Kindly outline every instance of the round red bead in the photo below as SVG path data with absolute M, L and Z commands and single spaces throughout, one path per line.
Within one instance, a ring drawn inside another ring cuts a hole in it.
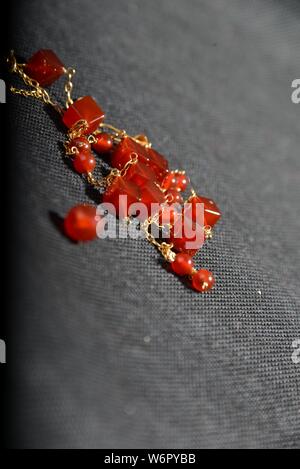
M 176 189 L 183 192 L 185 191 L 189 183 L 190 182 L 188 177 L 184 174 L 178 174 L 176 177 Z
M 169 189 L 174 191 L 183 192 L 186 190 L 187 186 L 189 183 L 189 178 L 183 173 L 170 172 L 165 178 L 163 181 L 162 185 L 162 189 L 168 191 Z
M 92 153 L 88 151 L 79 151 L 78 154 L 77 152 L 73 161 L 74 169 L 79 173 L 85 173 L 92 172 L 94 169 L 96 165 L 96 161 Z
M 207 270 L 203 269 L 196 272 L 193 276 L 192 281 L 192 285 L 194 289 L 200 292 L 205 292 L 211 289 L 214 285 L 215 281 L 213 276 L 212 273 Z
M 183 253 L 178 253 L 180 254 L 177 254 L 175 259 L 172 263 L 171 265 L 173 270 L 176 274 L 180 276 L 191 275 L 193 271 L 194 265 L 192 258 L 192 257 L 187 254 Z
M 85 151 L 90 151 L 91 147 L 91 146 L 87 138 L 85 137 L 77 137 L 72 140 L 69 145 L 70 149 L 73 147 L 77 148 L 78 150 Z
M 110 151 L 113 147 L 113 139 L 111 135 L 107 133 L 101 133 L 96 136 L 96 141 L 93 145 L 93 149 L 98 152 L 101 153 L 105 153 Z
M 75 241 L 88 241 L 93 240 L 96 236 L 96 227 L 97 223 L 96 218 L 96 208 L 90 205 L 79 205 L 72 208 L 67 215 L 64 221 L 64 227 L 66 235 L 70 238 Z
M 173 172 L 171 172 L 167 174 L 162 183 L 162 186 L 161 186 L 163 190 L 167 190 L 172 189 L 176 187 L 176 181 L 177 183 L 176 174 Z

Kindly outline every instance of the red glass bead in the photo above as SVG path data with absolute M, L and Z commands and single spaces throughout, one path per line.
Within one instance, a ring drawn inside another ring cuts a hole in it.
M 129 208 L 131 204 L 135 203 L 140 201 L 140 192 L 139 187 L 129 181 L 125 181 L 122 177 L 117 177 L 113 182 L 107 189 L 103 196 L 103 203 L 107 203 L 112 204 L 115 210 L 110 212 L 115 214 L 122 219 L 128 216 Z M 119 196 L 127 196 L 127 199 L 123 197 L 122 198 Z
M 111 135 L 103 132 L 103 133 L 98 134 L 96 137 L 96 141 L 93 145 L 93 149 L 99 153 L 106 153 L 110 151 L 113 147 L 113 139 Z
M 152 216 L 159 212 L 160 207 L 159 206 L 164 203 L 165 202 L 165 198 L 164 194 L 161 190 L 154 182 L 151 181 L 142 188 L 141 189 L 141 202 L 145 204 L 148 210 L 148 216 L 152 215 Z M 156 206 L 151 205 L 156 204 Z M 157 205 L 158 203 L 160 205 L 158 206 Z
M 70 142 L 69 146 L 70 150 L 72 147 L 76 147 L 78 149 L 82 151 L 90 151 L 91 147 L 91 146 L 87 138 L 85 137 L 77 137 Z
M 174 246 L 174 250 L 178 252 L 184 252 L 192 256 L 194 256 L 199 249 L 203 246 L 204 242 L 204 232 L 203 227 L 193 222 L 193 221 L 184 211 L 184 214 L 176 214 L 175 218 L 175 222 L 170 232 L 170 240 Z
M 168 171 L 168 161 L 160 154 L 152 148 L 148 148 L 147 151 L 149 159 L 149 165 L 154 171 L 156 175 L 157 181 L 161 183 L 165 177 Z
M 202 269 L 195 273 L 192 278 L 192 285 L 195 290 L 201 292 L 205 292 L 211 289 L 214 285 L 215 281 L 213 276 L 212 273 L 207 270 Z
M 162 183 L 162 189 L 167 190 L 176 188 L 176 184 L 177 180 L 176 175 L 174 172 L 171 172 L 167 174 Z
M 97 223 L 96 218 L 96 208 L 92 206 L 88 205 L 79 205 L 72 208 L 67 215 L 64 221 L 64 227 L 66 235 L 75 241 L 88 241 L 93 240 L 96 236 L 96 227 Z
M 193 271 L 194 265 L 192 258 L 192 257 L 187 254 L 183 253 L 178 253 L 180 254 L 177 254 L 175 259 L 171 264 L 171 266 L 173 270 L 176 274 L 180 276 L 191 275 Z
M 171 190 L 167 191 L 166 196 L 168 203 L 173 204 L 178 204 L 183 205 L 184 201 L 182 196 L 179 191 L 172 189 L 174 190 Z
M 63 121 L 67 128 L 72 128 L 79 120 L 86 120 L 88 124 L 88 129 L 84 132 L 87 134 L 92 133 L 98 128 L 99 124 L 103 121 L 105 115 L 100 107 L 93 98 L 89 96 L 85 96 L 75 101 L 65 112 L 63 116 Z
M 111 162 L 112 167 L 119 169 L 123 168 L 127 162 L 129 162 L 131 158 L 133 153 L 137 154 L 139 162 L 148 165 L 149 159 L 145 146 L 140 145 L 128 137 L 126 137 L 117 145 L 112 155 Z
M 124 180 L 129 181 L 135 184 L 140 187 L 144 187 L 149 181 L 154 181 L 155 179 L 155 175 L 151 168 L 148 166 L 140 162 L 138 162 L 130 166 L 124 177 Z
M 133 153 L 137 155 L 140 162 L 147 166 L 151 168 L 155 175 L 155 179 L 157 182 L 161 182 L 165 176 L 167 172 L 168 168 L 168 162 L 160 155 L 152 149 L 148 149 L 144 146 L 137 143 L 130 138 L 126 137 L 117 145 L 112 155 L 111 164 L 114 168 L 121 169 L 125 166 L 126 163 L 130 161 Z
M 184 174 L 180 174 L 180 173 L 176 175 L 176 189 L 179 191 L 184 192 L 186 189 L 189 183 L 190 182 L 188 177 Z
M 197 204 L 204 204 L 204 225 L 213 227 L 217 223 L 221 216 L 221 212 L 213 200 L 199 196 L 195 196 L 188 201 L 191 205 L 187 210 L 194 221 L 196 222 L 197 213 L 196 208 L 197 210 Z
M 29 60 L 26 65 L 24 69 L 25 73 L 31 78 L 39 82 L 40 85 L 44 87 L 51 85 L 55 81 L 62 75 L 64 74 L 64 66 L 60 60 L 52 50 L 44 49 L 46 50 L 40 50 L 33 55 Z
M 95 168 L 96 164 L 96 161 L 92 153 L 88 151 L 78 151 L 80 152 L 76 153 L 73 162 L 74 169 L 75 169 L 79 174 L 92 172 Z
M 162 183 L 162 188 L 167 191 L 169 189 L 178 191 L 179 192 L 184 192 L 186 189 L 189 182 L 189 180 L 185 174 L 182 174 L 174 172 L 170 172 L 164 179 Z

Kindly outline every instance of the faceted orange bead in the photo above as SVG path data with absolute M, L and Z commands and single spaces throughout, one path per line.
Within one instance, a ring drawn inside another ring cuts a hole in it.
M 201 292 L 205 292 L 211 289 L 214 285 L 215 281 L 213 276 L 212 273 L 207 270 L 203 269 L 195 273 L 192 278 L 192 285 L 195 290 Z
M 88 127 L 84 134 L 93 133 L 97 129 L 99 125 L 103 120 L 105 115 L 101 108 L 91 96 L 85 96 L 77 100 L 67 109 L 63 115 L 63 121 L 67 128 L 72 128 L 78 121 L 83 120 L 87 121 Z
M 49 86 L 55 81 L 62 75 L 64 74 L 64 66 L 60 60 L 52 50 L 44 49 L 37 52 L 30 58 L 25 66 L 24 72 L 31 78 L 39 82 L 39 84 L 43 87 Z
M 96 218 L 96 208 L 90 205 L 79 205 L 72 208 L 67 215 L 64 221 L 64 227 L 66 235 L 70 238 L 75 241 L 88 241 L 93 240 L 96 236 L 96 227 L 97 223 Z

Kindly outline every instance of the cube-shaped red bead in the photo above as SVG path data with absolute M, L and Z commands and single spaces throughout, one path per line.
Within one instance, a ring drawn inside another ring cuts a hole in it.
M 107 189 L 103 196 L 102 202 L 112 204 L 115 210 L 111 210 L 111 213 L 115 214 L 121 219 L 128 217 L 130 205 L 140 201 L 140 192 L 139 187 L 129 181 L 125 181 L 122 177 L 117 177 L 113 182 Z M 121 197 L 119 196 L 128 196 L 126 197 Z
M 163 181 L 168 171 L 168 162 L 163 156 L 153 149 L 149 148 L 147 151 L 149 158 L 149 165 L 154 171 L 156 175 L 157 180 L 160 184 Z
M 181 215 L 176 214 L 174 224 L 170 232 L 170 241 L 174 246 L 174 250 L 178 252 L 184 252 L 192 256 L 194 256 L 197 252 L 203 245 L 205 240 L 204 233 L 203 225 L 195 223 L 188 215 L 185 211 L 184 213 L 180 214 Z
M 140 187 L 144 187 L 149 181 L 154 181 L 155 179 L 155 174 L 150 167 L 140 162 L 137 162 L 137 163 L 130 166 L 124 178 L 127 181 L 129 181 L 135 184 Z
M 97 129 L 99 125 L 103 120 L 105 115 L 103 111 L 93 98 L 90 96 L 85 96 L 75 101 L 65 112 L 63 116 L 63 121 L 67 128 L 72 128 L 78 121 L 83 120 L 87 121 L 88 127 L 85 132 L 86 134 L 93 133 Z
M 157 204 L 162 205 L 165 201 L 165 196 L 161 189 L 152 181 L 150 181 L 142 188 L 141 189 L 141 202 L 144 203 L 148 210 L 148 216 L 152 216 L 159 212 L 161 210 L 160 209 Z M 156 206 L 151 205 L 156 203 Z
M 116 214 L 121 219 L 132 215 L 137 214 L 138 218 L 143 221 L 151 215 L 153 215 L 160 210 L 160 205 L 165 202 L 164 194 L 158 186 L 152 180 L 145 181 L 142 188 L 131 181 L 121 177 L 117 177 L 107 189 L 103 196 L 103 203 L 110 203 L 113 207 L 107 207 L 110 212 Z M 144 204 L 144 207 L 139 207 L 137 211 L 137 206 L 131 208 L 132 205 L 137 203 Z M 154 206 L 151 204 L 157 204 Z
M 62 75 L 64 74 L 64 66 L 60 60 L 52 50 L 44 49 L 46 50 L 40 50 L 33 55 L 29 60 L 26 65 L 24 70 L 27 75 L 31 78 L 39 82 L 40 85 L 44 87 L 51 85 L 55 81 Z
M 164 178 L 167 173 L 168 169 L 168 164 L 167 160 L 153 149 L 148 149 L 144 146 L 139 144 L 130 138 L 126 137 L 119 143 L 112 155 L 111 164 L 114 168 L 122 169 L 125 165 L 131 158 L 133 153 L 137 154 L 139 162 L 143 163 L 151 168 L 155 175 L 155 180 L 160 183 Z
M 213 200 L 200 196 L 196 196 L 189 200 L 191 206 L 187 208 L 187 210 L 192 218 L 194 222 L 197 222 L 197 204 L 204 204 L 204 225 L 212 227 L 217 223 L 221 216 L 221 213 L 215 202 Z
M 116 147 L 112 155 L 111 162 L 111 166 L 118 169 L 122 169 L 126 163 L 130 161 L 133 153 L 137 154 L 139 162 L 147 165 L 149 162 L 149 157 L 147 151 L 145 147 L 137 143 L 127 136 L 126 138 L 122 139 L 120 143 Z

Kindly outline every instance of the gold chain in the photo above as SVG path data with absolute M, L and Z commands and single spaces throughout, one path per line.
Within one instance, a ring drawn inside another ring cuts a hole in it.
M 159 215 L 155 215 L 154 217 L 150 217 L 141 225 L 146 237 L 147 241 L 158 249 L 158 250 L 168 262 L 173 262 L 175 258 L 176 255 L 174 251 L 172 251 L 173 245 L 172 243 L 170 244 L 163 242 L 162 243 L 158 242 L 156 238 L 149 232 L 149 228 L 152 224 L 157 222 L 156 221 Z
M 73 104 L 72 96 L 71 98 L 73 88 L 73 84 L 72 79 L 76 72 L 75 69 L 71 68 L 67 68 L 69 69 L 66 69 L 67 81 L 64 88 L 65 92 L 67 96 L 66 105 L 67 110 L 71 104 Z
M 103 129 L 107 129 L 113 132 L 114 132 L 114 139 L 115 143 L 116 143 L 120 142 L 122 138 L 128 137 L 132 140 L 141 145 L 147 148 L 151 148 L 152 145 L 149 141 L 146 135 L 142 134 L 141 134 L 134 136 L 130 136 L 126 131 L 126 130 L 119 129 L 111 124 L 105 123 L 104 122 L 100 124 L 99 128 L 95 133 L 96 135 L 100 133 Z M 102 130 L 99 129 L 101 128 Z
M 59 114 L 63 114 L 63 108 L 54 100 L 51 97 L 47 90 L 46 90 L 35 80 L 31 78 L 24 72 L 25 64 L 21 64 L 17 62 L 15 55 L 13 50 L 12 50 L 7 60 L 11 72 L 16 74 L 23 80 L 24 84 L 28 86 L 34 90 L 21 89 L 11 86 L 10 90 L 13 94 L 17 94 L 26 97 L 33 97 L 43 102 L 47 105 L 52 106 Z M 67 95 L 67 100 L 66 107 L 73 103 L 71 96 L 72 88 L 73 90 L 72 78 L 75 72 L 76 71 L 70 68 L 64 71 L 68 75 L 68 80 L 65 86 L 65 91 Z
M 113 168 L 107 176 L 100 179 L 95 178 L 91 172 L 87 173 L 87 180 L 93 187 L 97 189 L 106 188 L 110 186 L 116 177 L 120 177 L 120 172 L 117 168 Z

